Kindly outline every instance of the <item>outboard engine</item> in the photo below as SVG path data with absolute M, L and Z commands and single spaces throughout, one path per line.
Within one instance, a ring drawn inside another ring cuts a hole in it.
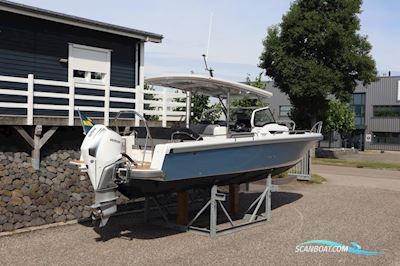
M 81 158 L 85 165 L 91 182 L 95 192 L 95 204 L 91 206 L 94 210 L 94 218 L 101 218 L 100 227 L 104 226 L 107 222 L 110 216 L 117 211 L 117 207 L 116 203 L 117 197 L 116 191 L 117 185 L 114 180 L 118 168 L 122 162 L 121 160 L 122 156 L 121 152 L 122 138 L 119 134 L 109 129 L 103 125 L 94 125 L 85 138 L 81 146 Z

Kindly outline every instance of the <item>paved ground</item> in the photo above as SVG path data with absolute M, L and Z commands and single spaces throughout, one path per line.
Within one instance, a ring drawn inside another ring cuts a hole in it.
M 98 242 L 98 235 L 89 227 L 78 224 L 0 238 L 0 265 L 109 265 L 113 264 L 126 265 L 268 265 L 400 265 L 400 171 L 387 171 L 316 165 L 313 169 L 327 178 L 327 182 L 319 186 L 296 182 L 284 187 L 283 192 L 273 194 L 273 218 L 272 222 L 232 234 L 212 239 L 192 233 L 179 233 L 159 227 L 137 224 L 132 217 L 119 217 L 113 221 L 121 231 L 122 236 L 113 238 L 106 242 Z M 366 250 L 384 252 L 384 255 L 366 256 L 344 253 L 295 253 L 295 246 L 311 239 L 324 239 L 348 244 L 354 240 Z

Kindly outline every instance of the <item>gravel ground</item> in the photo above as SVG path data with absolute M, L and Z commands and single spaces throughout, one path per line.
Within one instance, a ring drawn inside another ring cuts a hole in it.
M 78 224 L 54 228 L 0 238 L 0 265 L 202 265 L 207 264 L 212 265 L 348 265 L 400 265 L 400 172 L 316 165 L 314 171 L 324 176 L 328 181 L 321 185 L 294 182 L 281 188 L 281 192 L 273 194 L 273 212 L 272 222 L 213 239 L 190 232 L 180 233 L 157 226 L 145 225 L 135 221 L 135 216 L 126 216 L 114 217 L 112 222 L 122 235 L 103 242 L 99 241 L 98 235 L 91 227 Z M 295 246 L 311 239 L 324 239 L 347 244 L 353 241 L 361 245 L 364 250 L 385 252 L 383 255 L 365 256 L 348 253 L 295 253 Z M 253 185 L 252 189 L 258 189 L 259 185 Z

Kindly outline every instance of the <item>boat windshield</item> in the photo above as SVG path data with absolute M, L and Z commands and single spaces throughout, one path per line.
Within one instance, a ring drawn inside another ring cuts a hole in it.
M 257 110 L 255 111 L 254 116 L 254 126 L 257 127 L 262 127 L 268 124 L 275 123 L 275 121 L 272 113 L 270 109 L 268 108 L 263 108 L 265 109 Z

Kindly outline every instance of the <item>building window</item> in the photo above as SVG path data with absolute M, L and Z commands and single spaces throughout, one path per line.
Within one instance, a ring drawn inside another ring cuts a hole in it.
M 373 132 L 373 143 L 378 143 L 395 144 L 400 144 L 400 133 L 390 132 Z
M 400 117 L 400 105 L 396 106 L 388 106 L 390 105 L 385 106 L 381 105 L 382 106 L 373 106 L 373 113 L 374 117 Z
M 355 124 L 357 128 L 363 127 L 365 124 L 365 93 L 354 93 L 352 96 L 351 104 L 351 108 L 352 110 L 355 114 Z
M 74 69 L 73 74 L 75 81 L 79 82 L 92 83 L 97 83 L 102 84 L 104 80 L 104 78 L 106 74 L 104 73 L 98 72 L 94 72 L 79 70 L 75 70 Z
M 289 117 L 289 116 L 292 106 L 288 105 L 283 105 L 279 107 L 279 117 Z

